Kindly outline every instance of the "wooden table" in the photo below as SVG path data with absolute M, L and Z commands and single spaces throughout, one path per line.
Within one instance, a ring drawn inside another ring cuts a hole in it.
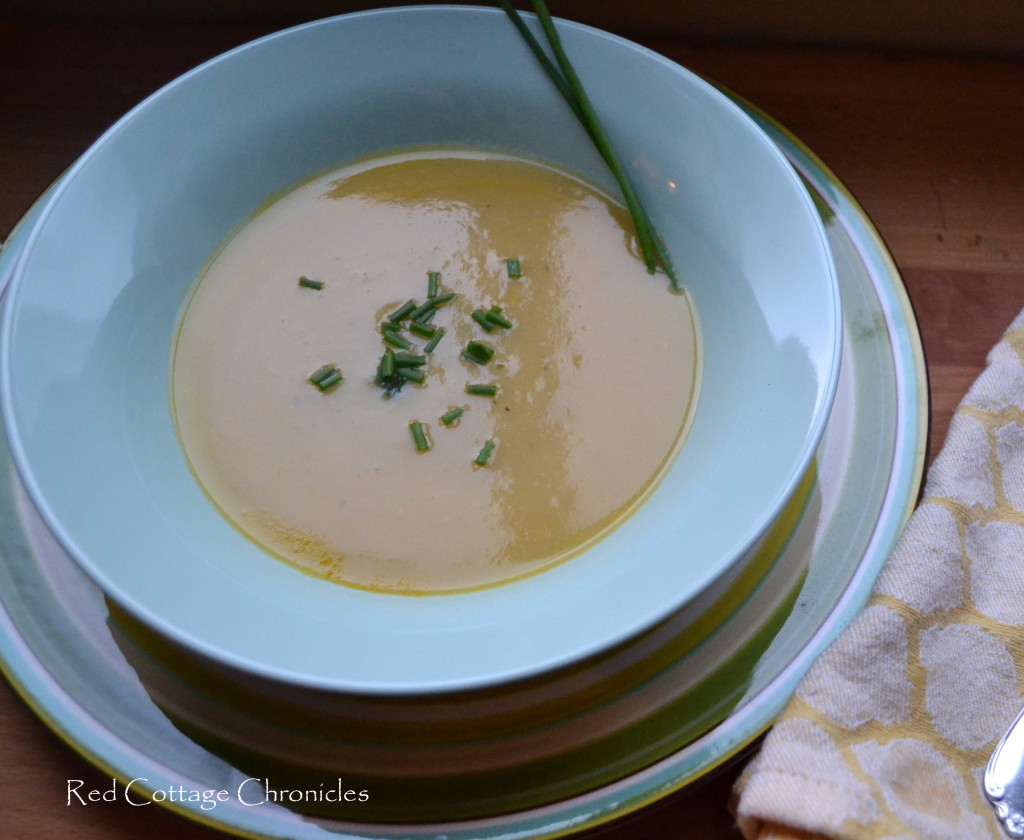
M 978 58 L 901 55 L 836 50 L 705 45 L 647 40 L 649 46 L 746 96 L 800 136 L 853 191 L 888 242 L 910 292 L 924 338 L 932 399 L 931 454 L 941 446 L 953 409 L 984 364 L 985 355 L 1024 304 L 1024 62 Z M 0 23 L 0 237 L 5 234 L 34 200 L 110 123 L 151 91 L 203 60 L 269 30 L 269 25 L 206 24 Z M 211 838 L 222 836 L 155 808 L 134 808 L 122 803 L 65 807 L 67 778 L 81 778 L 94 788 L 110 782 L 79 759 L 27 711 L 7 685 L 0 687 L 0 836 L 16 840 L 74 837 L 80 840 Z M 735 765 L 702 784 L 617 823 L 587 833 L 587 838 L 738 838 L 726 805 L 737 769 Z

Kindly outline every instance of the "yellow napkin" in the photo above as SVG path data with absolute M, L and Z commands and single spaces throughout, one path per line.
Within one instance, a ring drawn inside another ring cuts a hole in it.
M 955 412 L 945 444 L 929 471 L 922 500 L 881 575 L 866 609 L 814 664 L 761 749 L 737 783 L 737 817 L 745 837 L 758 840 L 912 840 L 999 840 L 1004 836 L 982 789 L 982 773 L 993 747 L 1024 702 L 1024 313 L 1020 314 L 988 357 L 988 365 Z

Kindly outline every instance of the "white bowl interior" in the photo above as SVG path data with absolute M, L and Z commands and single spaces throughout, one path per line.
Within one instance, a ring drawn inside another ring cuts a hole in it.
M 594 548 L 548 572 L 497 588 L 456 595 L 407 597 L 357 591 L 307 576 L 270 557 L 241 535 L 214 509 L 192 477 L 175 436 L 169 401 L 170 348 L 187 292 L 216 247 L 270 196 L 313 175 L 377 150 L 442 143 L 492 147 L 544 158 L 613 189 L 610 176 L 574 118 L 500 10 L 422 6 L 356 14 L 297 27 L 239 48 L 180 78 L 126 116 L 89 150 L 52 193 L 15 266 L 3 322 L 3 409 L 17 465 L 39 508 L 64 545 L 107 592 L 145 622 L 208 655 L 261 674 L 318 686 L 389 692 L 471 687 L 537 672 L 622 640 L 691 601 L 751 546 L 779 510 L 807 466 L 826 421 L 838 371 L 839 305 L 834 272 L 819 219 L 797 177 L 775 147 L 731 102 L 693 74 L 634 44 L 580 25 L 560 23 L 563 38 L 695 302 L 703 334 L 703 385 L 690 433 L 672 469 L 642 509 Z

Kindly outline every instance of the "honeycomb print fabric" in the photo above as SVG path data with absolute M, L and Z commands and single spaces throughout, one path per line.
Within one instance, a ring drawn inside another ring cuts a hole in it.
M 954 414 L 945 445 L 929 471 L 922 500 L 881 575 L 866 609 L 809 670 L 786 710 L 737 784 L 739 827 L 749 840 L 1000 840 L 1005 836 L 982 789 L 982 775 L 991 751 L 1024 702 L 1024 312 L 990 353 L 987 366 Z

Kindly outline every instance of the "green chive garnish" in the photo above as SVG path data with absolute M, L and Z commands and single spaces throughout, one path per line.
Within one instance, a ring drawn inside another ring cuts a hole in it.
M 511 329 L 514 325 L 502 315 L 502 309 L 495 306 L 490 309 L 485 315 L 486 320 L 493 325 L 501 327 L 505 329 Z
M 341 382 L 343 378 L 338 370 L 333 371 L 327 376 L 320 380 L 317 384 L 321 391 L 326 391 Z
M 321 281 L 312 280 L 305 276 L 300 276 L 298 283 L 298 287 L 308 288 L 316 290 L 322 290 L 325 284 Z
M 618 183 L 624 199 L 634 221 L 638 242 L 648 271 L 653 274 L 659 261 L 669 278 L 673 290 L 677 291 L 681 288 L 670 260 L 645 211 L 626 172 L 620 163 L 575 70 L 566 54 L 549 12 L 543 0 L 532 0 L 532 5 L 558 66 L 551 61 L 516 9 L 506 0 L 498 0 L 501 5 L 587 132 Z
M 321 392 L 325 392 L 343 381 L 343 377 L 340 370 L 333 365 L 328 364 L 321 367 L 308 377 L 308 381 L 317 387 Z
M 509 278 L 516 279 L 520 278 L 522 275 L 520 260 L 515 258 L 511 258 L 506 260 L 507 273 Z
M 497 395 L 497 386 L 490 384 L 467 384 L 465 388 L 466 393 L 471 395 L 493 397 Z
M 409 318 L 414 321 L 422 317 L 437 307 L 433 299 L 428 299 L 428 300 L 408 313 Z
M 495 325 L 488 320 L 487 315 L 482 309 L 476 309 L 471 314 L 472 319 L 478 323 L 486 332 L 490 332 L 494 330 Z
M 445 327 L 437 327 L 434 335 L 423 348 L 424 352 L 428 354 L 434 350 L 446 333 Z
M 387 348 L 381 358 L 378 368 L 378 375 L 377 379 L 378 383 L 383 384 L 393 377 L 396 371 L 396 356 L 394 352 L 391 348 Z
M 474 460 L 474 465 L 483 466 L 487 464 L 496 445 L 494 440 L 488 440 L 484 445 L 477 456 Z
M 395 353 L 394 356 L 395 365 L 397 368 L 422 366 L 426 364 L 427 360 L 425 355 L 405 353 Z
M 400 391 L 407 380 L 399 374 L 395 362 L 395 352 L 390 348 L 386 348 L 378 366 L 376 381 L 384 390 L 388 397 L 392 397 Z
M 404 304 L 388 316 L 388 319 L 393 322 L 398 322 L 406 318 L 416 309 L 417 305 L 414 300 L 409 300 Z
M 423 452 L 428 451 L 431 447 L 422 424 L 418 421 L 412 421 L 409 426 L 417 452 Z
M 456 293 L 447 293 L 447 294 L 429 298 L 424 303 L 407 313 L 409 318 L 415 321 L 417 320 L 421 321 L 430 312 L 440 306 L 456 297 Z
M 425 373 L 417 367 L 396 367 L 396 374 L 405 379 L 418 383 L 422 383 L 425 379 Z
M 431 308 L 411 322 L 411 324 L 417 324 L 421 326 L 427 326 L 433 319 L 437 313 L 437 308 Z
M 480 342 L 470 341 L 466 346 L 461 355 L 467 360 L 479 365 L 486 365 L 493 357 L 495 353 L 494 348 Z
M 412 344 L 401 336 L 398 332 L 392 331 L 382 331 L 382 337 L 384 342 L 392 346 L 404 350 L 411 350 Z
M 427 297 L 432 298 L 438 295 L 440 279 L 441 277 L 440 273 L 435 271 L 430 271 L 427 273 L 428 281 L 428 292 Z
M 386 321 L 381 323 L 379 328 L 382 333 L 390 332 L 393 333 L 401 332 L 402 326 L 399 322 Z
M 460 418 L 464 414 L 465 410 L 463 407 L 457 407 L 449 410 L 439 418 L 441 423 L 446 426 L 450 426 Z
M 438 328 L 427 324 L 416 321 L 414 321 L 409 324 L 409 331 L 418 336 L 425 338 L 432 338 L 435 334 Z

